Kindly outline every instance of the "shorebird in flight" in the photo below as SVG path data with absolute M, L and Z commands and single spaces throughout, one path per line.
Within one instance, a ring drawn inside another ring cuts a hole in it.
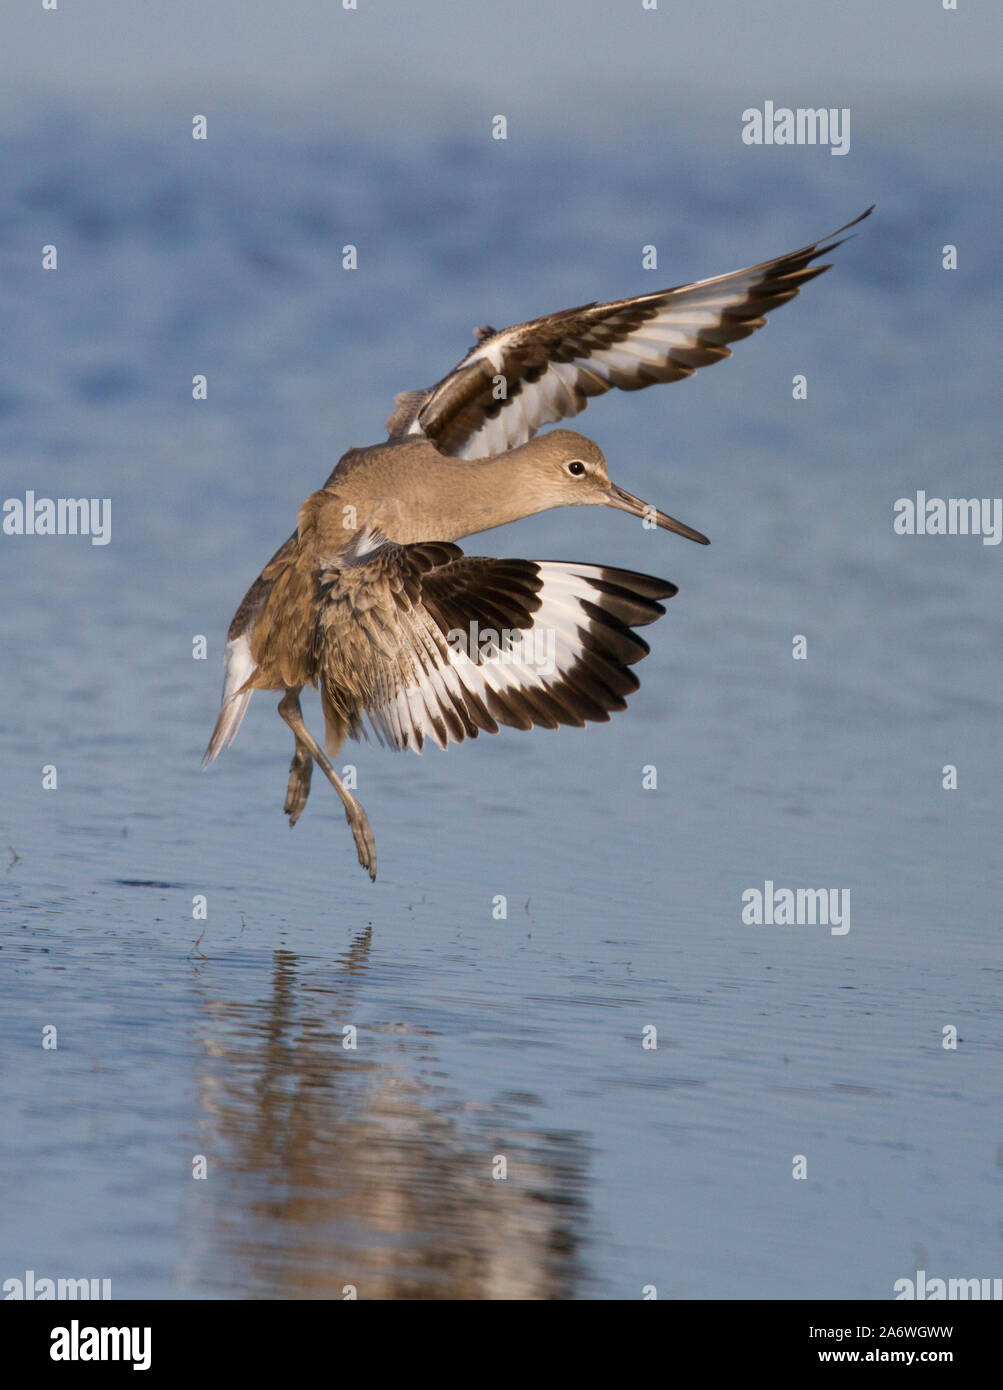
M 610 482 L 603 451 L 582 435 L 561 428 L 534 439 L 541 426 L 579 414 L 595 394 L 680 380 L 731 355 L 728 344 L 747 337 L 827 266 L 814 263 L 841 243 L 834 239 L 869 215 L 870 209 L 834 234 L 786 255 L 723 276 L 614 302 L 587 304 L 504 329 L 478 328 L 474 345 L 455 369 L 431 388 L 398 394 L 384 443 L 347 451 L 327 480 L 299 509 L 297 527 L 252 584 L 229 627 L 221 710 L 203 760 L 204 768 L 233 740 L 254 690 L 282 691 L 278 709 L 296 740 L 284 809 L 292 826 L 304 810 L 315 762 L 341 797 L 362 866 L 376 878 L 375 844 L 365 812 L 331 765 L 347 737 L 365 738 L 364 716 L 380 742 L 420 752 L 427 738 L 442 746 L 507 726 L 524 729 L 607 720 L 640 685 L 631 668 L 650 648 L 632 629 L 657 620 L 677 586 L 651 576 L 595 564 L 467 557 L 454 542 L 466 536 L 558 506 L 603 504 L 704 544 L 707 538 Z M 320 688 L 325 727 L 324 750 L 304 724 L 299 696 L 307 685 Z

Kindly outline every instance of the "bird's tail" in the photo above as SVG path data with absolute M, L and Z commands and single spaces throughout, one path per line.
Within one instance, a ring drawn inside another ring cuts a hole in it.
M 250 642 L 245 633 L 227 643 L 224 656 L 225 674 L 221 709 L 201 764 L 203 770 L 234 740 L 254 690 L 244 688 L 257 666 L 250 653 Z

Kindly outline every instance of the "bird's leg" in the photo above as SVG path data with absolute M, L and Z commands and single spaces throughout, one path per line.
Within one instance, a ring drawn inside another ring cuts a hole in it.
M 295 825 L 303 810 L 309 795 L 313 764 L 312 756 L 308 748 L 300 739 L 296 738 L 294 755 L 290 767 L 290 773 L 284 808 L 284 812 L 289 818 L 290 829 Z
M 302 745 L 328 778 L 344 804 L 348 823 L 355 840 L 360 864 L 369 872 L 371 879 L 376 878 L 376 858 L 374 838 L 364 810 L 344 785 L 327 756 L 305 726 L 299 701 L 299 687 L 287 690 L 278 706 L 278 711 L 293 732 L 297 745 L 294 768 Z M 297 777 L 298 788 L 303 785 L 303 777 Z M 290 785 L 292 790 L 293 776 L 291 772 Z M 308 775 L 305 782 L 308 789 L 309 781 Z

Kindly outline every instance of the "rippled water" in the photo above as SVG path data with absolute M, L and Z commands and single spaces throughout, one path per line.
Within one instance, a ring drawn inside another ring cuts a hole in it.
M 972 1278 L 999 1274 L 1001 615 L 1000 550 L 970 538 L 895 537 L 891 507 L 899 496 L 989 496 L 1000 492 L 991 410 L 998 387 L 998 315 L 985 290 L 999 216 L 985 152 L 944 134 L 904 156 L 890 134 L 850 160 L 768 166 L 678 147 L 662 150 L 566 143 L 496 153 L 460 141 L 395 154 L 311 129 L 274 134 L 238 127 L 203 151 L 62 116 L 26 126 L 2 148 L 8 202 L 0 237 L 7 364 L 0 382 L 4 495 L 111 497 L 113 541 L 0 537 L 4 614 L 0 718 L 2 951 L 0 1275 L 107 1276 L 118 1297 L 392 1297 L 640 1297 L 884 1297 L 916 1269 Z M 395 391 L 428 383 L 462 355 L 471 327 L 725 271 L 816 237 L 876 199 L 880 208 L 827 274 L 726 365 L 685 385 L 596 402 L 579 424 L 605 448 L 615 479 L 712 535 L 707 551 L 604 512 L 555 512 L 467 542 L 468 552 L 600 560 L 666 575 L 681 589 L 656 627 L 630 712 L 602 728 L 504 735 L 419 758 L 350 747 L 381 857 L 375 886 L 359 870 L 338 802 L 321 783 L 292 835 L 281 813 L 291 741 L 268 696 L 257 696 L 233 747 L 206 776 L 197 767 L 216 712 L 224 631 L 241 594 L 345 447 L 378 439 Z M 852 929 L 744 925 L 742 891 L 765 884 L 850 890 Z M 640 269 L 640 246 L 659 244 L 657 281 Z M 961 243 L 961 269 L 940 270 L 943 243 Z M 58 245 L 58 273 L 39 270 L 42 245 Z M 359 271 L 340 268 L 346 242 L 359 246 Z M 209 399 L 190 399 L 194 374 L 208 375 Z M 808 400 L 791 400 L 794 374 L 808 375 Z M 941 788 L 944 764 L 958 766 L 958 791 Z M 209 661 L 191 659 L 195 635 L 208 637 Z M 807 636 L 808 660 L 792 661 L 793 635 Z

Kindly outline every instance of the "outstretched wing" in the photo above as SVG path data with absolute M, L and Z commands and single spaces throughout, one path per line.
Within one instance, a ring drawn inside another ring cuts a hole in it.
M 870 215 L 871 208 L 827 237 L 785 255 L 723 276 L 628 299 L 573 308 L 496 332 L 488 327 L 475 331 L 478 341 L 456 369 L 427 391 L 401 393 L 387 427 L 391 437 L 422 432 L 444 453 L 466 459 L 497 455 L 526 442 L 542 425 L 579 414 L 590 398 L 616 387 L 628 391 L 692 376 L 697 369 L 731 356 L 727 344 L 743 339 L 765 324 L 767 314 L 796 296 L 802 285 L 830 267 L 811 263 L 841 244 L 840 234 Z M 505 398 L 496 400 L 498 378 L 505 380 Z
M 648 653 L 648 645 L 631 629 L 654 621 L 666 611 L 657 600 L 676 594 L 675 584 L 622 569 L 575 563 L 467 557 L 454 544 L 380 545 L 346 564 L 344 555 L 320 578 L 324 601 L 318 625 L 317 658 L 325 696 L 355 738 L 363 734 L 362 717 L 366 714 L 378 738 L 396 748 L 421 751 L 427 738 L 442 747 L 506 725 L 521 729 L 606 721 L 640 685 L 630 667 Z

